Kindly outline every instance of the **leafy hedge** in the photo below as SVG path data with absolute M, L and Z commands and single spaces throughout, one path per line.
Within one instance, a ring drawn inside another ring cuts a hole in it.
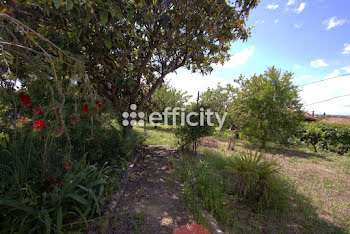
M 319 122 L 312 123 L 305 124 L 300 132 L 300 140 L 309 144 L 313 145 L 316 152 L 318 147 L 319 148 L 340 154 L 344 154 L 350 151 L 350 125 L 346 125 L 329 123 Z

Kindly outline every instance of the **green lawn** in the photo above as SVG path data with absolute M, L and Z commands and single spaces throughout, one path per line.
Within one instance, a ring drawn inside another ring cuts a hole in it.
M 177 144 L 177 139 L 175 135 L 175 133 L 176 127 L 170 126 L 159 126 L 155 128 L 154 126 L 147 126 L 146 131 L 145 130 L 143 126 L 138 126 L 138 125 L 133 128 L 138 132 L 146 135 L 146 138 L 144 142 L 145 145 L 161 145 L 176 146 Z

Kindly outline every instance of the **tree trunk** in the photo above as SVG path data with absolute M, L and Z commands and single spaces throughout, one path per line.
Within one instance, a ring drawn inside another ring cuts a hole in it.
M 265 148 L 266 147 L 267 135 L 267 131 L 265 128 L 264 133 L 262 140 L 262 148 Z

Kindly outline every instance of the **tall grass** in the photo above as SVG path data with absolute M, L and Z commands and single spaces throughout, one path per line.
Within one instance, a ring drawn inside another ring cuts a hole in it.
M 26 138 L 18 142 L 18 147 L 1 148 L 0 172 L 1 176 L 0 205 L 0 216 L 2 217 L 0 223 L 2 233 L 51 233 L 49 232 L 61 233 L 68 229 L 64 227 L 73 220 L 81 220 L 87 224 L 87 220 L 97 215 L 101 215 L 101 202 L 110 172 L 110 167 L 104 166 L 99 168 L 95 165 L 88 165 L 84 158 L 77 161 L 72 161 L 69 168 L 55 171 L 52 167 L 51 173 L 42 173 L 42 169 L 40 160 L 37 156 L 37 151 L 31 142 L 31 138 Z
M 219 222 L 222 225 L 234 231 L 247 231 L 251 229 L 241 222 L 237 204 L 242 202 L 254 210 L 263 212 L 282 208 L 288 205 L 288 196 L 289 190 L 286 183 L 277 173 L 275 163 L 264 161 L 262 155 L 255 155 L 250 153 L 241 155 L 232 155 L 228 156 L 213 150 L 203 149 L 203 155 L 195 157 L 187 154 L 182 155 L 182 158 L 175 163 L 175 178 L 181 181 L 184 185 L 182 189 L 182 199 L 188 208 L 197 218 L 200 222 L 205 223 L 201 216 L 201 211 L 205 210 L 212 214 Z

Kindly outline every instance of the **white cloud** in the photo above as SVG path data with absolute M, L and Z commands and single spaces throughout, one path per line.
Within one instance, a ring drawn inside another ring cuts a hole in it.
M 299 14 L 305 9 L 306 5 L 306 4 L 307 3 L 303 2 L 301 3 L 300 3 L 299 7 L 294 10 L 295 12 L 295 13 Z
M 347 22 L 346 21 L 345 19 L 339 19 L 336 16 L 332 17 L 324 21 L 323 22 L 324 25 L 326 25 L 326 30 L 329 30 L 335 27 L 343 25 L 343 24 Z
M 186 72 L 179 72 L 178 74 L 172 73 L 167 76 L 166 79 L 170 79 L 170 84 L 178 90 L 187 91 L 189 95 L 192 95 L 190 101 L 196 101 L 198 93 L 198 91 L 201 93 L 205 91 L 209 88 L 216 88 L 218 83 L 222 84 L 220 85 L 225 85 L 229 82 L 221 78 L 212 76 L 213 75 L 202 76 L 201 74 L 197 73 L 190 73 Z
M 322 59 L 317 59 L 312 61 L 311 60 L 310 64 L 312 67 L 317 68 L 323 67 L 327 67 L 329 65 Z
M 309 79 L 313 77 L 310 75 L 302 75 L 304 76 L 294 77 L 293 76 L 293 81 L 296 82 L 304 81 Z
M 294 26 L 296 29 L 300 29 L 303 25 L 302 23 L 300 24 L 294 24 Z
M 287 4 L 289 6 L 295 4 L 297 2 L 294 0 L 289 0 Z
M 251 57 L 253 54 L 254 50 L 254 46 L 250 46 L 249 48 L 246 48 L 237 53 L 233 55 L 231 55 L 230 60 L 224 63 L 226 64 L 222 65 L 215 65 L 213 66 L 219 67 L 228 68 L 232 69 L 238 67 L 238 66 L 246 64 L 250 56 Z
M 279 19 L 275 19 L 274 22 L 276 25 L 279 21 Z
M 350 66 L 344 66 L 346 67 L 342 67 L 342 71 L 343 70 L 348 73 L 350 73 Z
M 345 43 L 344 46 L 344 52 L 343 50 L 342 54 L 350 54 L 350 44 L 349 43 Z
M 255 23 L 256 24 L 264 24 L 265 21 L 264 20 L 258 21 L 260 20 L 256 20 Z
M 343 77 L 339 77 L 339 78 L 313 84 L 302 87 L 302 91 L 300 92 L 300 96 L 303 104 L 310 104 L 321 101 L 326 100 L 338 96 L 344 95 L 350 93 L 350 76 Z M 337 114 L 350 115 L 350 108 L 345 106 L 350 104 L 350 97 L 346 97 L 334 99 L 329 101 L 307 106 L 304 107 L 310 114 L 313 110 L 316 113 L 321 114 L 325 112 L 327 114 Z M 334 77 L 340 75 L 340 70 L 334 70 L 334 71 L 326 76 L 322 79 Z
M 338 71 L 337 69 L 335 70 L 331 73 L 325 76 L 324 79 L 327 79 L 335 77 L 340 75 L 339 69 Z
M 268 4 L 267 7 L 267 9 L 272 9 L 273 10 L 278 8 L 280 6 L 277 4 Z

